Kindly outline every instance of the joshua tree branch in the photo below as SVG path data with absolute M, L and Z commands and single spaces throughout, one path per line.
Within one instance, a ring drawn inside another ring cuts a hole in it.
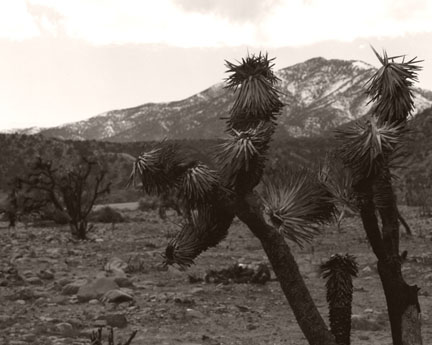
M 336 344 L 333 336 L 328 330 L 305 284 L 294 258 L 291 253 L 290 248 L 281 234 L 271 226 L 267 224 L 262 214 L 262 207 L 258 197 L 251 192 L 243 197 L 238 199 L 236 203 L 236 213 L 239 219 L 243 221 L 261 242 L 276 275 L 280 283 L 282 289 L 293 311 L 299 325 L 308 341 L 312 345 L 325 345 Z

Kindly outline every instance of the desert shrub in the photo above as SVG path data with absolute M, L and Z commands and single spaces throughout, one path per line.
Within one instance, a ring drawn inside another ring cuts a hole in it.
M 93 211 L 90 215 L 90 220 L 94 222 L 105 223 L 120 223 L 125 221 L 124 217 L 121 213 L 114 209 L 108 206 L 107 206 L 95 211 Z
M 52 207 L 67 215 L 72 236 L 81 239 L 86 239 L 87 231 L 91 229 L 87 219 L 96 201 L 110 192 L 110 187 L 111 183 L 106 181 L 106 171 L 102 164 L 92 158 L 81 156 L 72 167 L 60 165 L 56 166 L 52 161 L 37 157 L 34 163 L 30 165 L 25 177 L 18 179 L 19 185 L 24 191 L 31 205 Z
M 68 215 L 64 212 L 58 210 L 54 208 L 47 208 L 41 213 L 40 220 L 50 220 L 59 225 L 65 225 L 69 223 L 70 219 Z
M 141 211 L 147 211 L 154 210 L 158 209 L 160 204 L 159 197 L 155 196 L 146 196 L 141 198 L 140 197 L 138 204 L 138 209 Z

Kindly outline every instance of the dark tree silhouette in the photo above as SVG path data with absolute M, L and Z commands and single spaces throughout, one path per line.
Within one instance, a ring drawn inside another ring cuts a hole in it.
M 82 157 L 80 162 L 76 164 L 70 170 L 63 167 L 54 167 L 53 163 L 38 157 L 36 161 L 31 167 L 30 173 L 20 181 L 25 187 L 28 197 L 38 203 L 43 203 L 52 206 L 59 211 L 65 214 L 68 218 L 72 235 L 80 240 L 86 238 L 89 227 L 87 218 L 97 200 L 102 196 L 109 193 L 110 183 L 105 182 L 106 171 L 95 161 Z
M 175 191 L 186 207 L 188 211 L 181 229 L 178 234 L 168 245 L 165 252 L 165 264 L 173 264 L 185 268 L 193 264 L 195 258 L 205 250 L 220 243 L 226 236 L 235 216 L 245 223 L 262 244 L 285 295 L 304 334 L 310 344 L 335 345 L 334 337 L 326 326 L 313 301 L 301 275 L 297 264 L 285 239 L 290 240 L 300 245 L 311 240 L 320 229 L 319 225 L 331 220 L 335 210 L 330 193 L 315 173 L 305 169 L 294 170 L 284 178 L 266 181 L 264 194 L 261 198 L 255 189 L 262 179 L 269 144 L 276 127 L 276 120 L 283 106 L 276 88 L 277 78 L 272 71 L 273 63 L 266 55 L 259 54 L 247 57 L 237 64 L 226 62 L 228 69 L 227 88 L 235 93 L 235 100 L 227 120 L 227 139 L 215 150 L 218 169 L 214 170 L 203 163 L 180 156 L 178 147 L 164 142 L 139 156 L 134 165 L 130 182 L 140 179 L 145 192 L 159 195 L 169 191 Z
M 370 115 L 337 132 L 341 147 L 338 152 L 345 166 L 350 169 L 353 176 L 353 186 L 365 231 L 374 252 L 378 260 L 377 267 L 385 293 L 394 345 L 422 344 L 420 310 L 418 299 L 418 287 L 408 285 L 403 278 L 401 268 L 401 257 L 399 253 L 399 214 L 392 182 L 392 169 L 400 166 L 404 153 L 404 139 L 407 132 L 407 119 L 414 107 L 412 88 L 413 81 L 417 80 L 417 72 L 420 68 L 415 60 L 397 62 L 398 57 L 388 57 L 386 53 L 381 56 L 374 50 L 382 66 L 370 80 L 367 91 L 373 105 Z M 381 219 L 381 228 L 377 218 Z

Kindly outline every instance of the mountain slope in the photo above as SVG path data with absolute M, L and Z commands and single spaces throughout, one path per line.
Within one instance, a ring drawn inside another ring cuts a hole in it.
M 276 73 L 281 80 L 279 88 L 282 93 L 282 100 L 286 105 L 279 119 L 278 136 L 309 136 L 321 134 L 342 124 L 353 120 L 365 114 L 369 108 L 364 86 L 375 70 L 373 66 L 360 61 L 328 60 L 321 58 L 315 58 L 280 70 Z M 224 88 L 224 83 L 215 85 L 200 93 L 181 101 L 165 103 L 150 103 L 127 109 L 110 111 L 87 120 L 41 130 L 40 133 L 45 136 L 77 140 L 106 140 L 119 142 L 134 141 L 160 140 L 166 137 L 173 139 L 214 139 L 223 135 L 224 123 L 220 118 L 226 117 L 233 100 L 232 94 Z M 416 89 L 415 93 L 416 113 L 432 106 L 432 92 Z

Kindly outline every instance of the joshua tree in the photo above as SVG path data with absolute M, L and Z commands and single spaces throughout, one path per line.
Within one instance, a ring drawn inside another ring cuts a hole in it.
M 344 256 L 337 254 L 331 257 L 328 261 L 321 265 L 321 271 L 324 279 L 327 279 L 326 285 L 327 293 L 327 301 L 329 304 L 329 317 L 331 330 L 338 345 L 350 345 L 351 319 L 353 288 L 352 277 L 356 277 L 358 272 L 358 267 L 354 257 L 348 254 Z
M 386 298 L 394 345 L 422 344 L 420 310 L 418 299 L 418 287 L 409 285 L 404 281 L 401 270 L 401 257 L 399 253 L 399 215 L 392 183 L 393 176 L 392 171 L 399 163 L 400 158 L 403 158 L 404 138 L 407 131 L 407 119 L 414 107 L 412 91 L 412 84 L 417 78 L 416 73 L 420 68 L 415 60 L 396 62 L 397 57 L 388 57 L 385 51 L 382 57 L 374 50 L 382 66 L 370 80 L 367 91 L 373 103 L 371 114 L 365 118 L 359 120 L 338 132 L 338 138 L 342 144 L 338 154 L 345 166 L 349 168 L 353 177 L 353 189 L 357 197 L 357 202 L 364 229 L 378 261 L 377 265 Z M 381 227 L 377 217 L 381 219 Z
M 319 345 L 335 344 L 333 336 L 328 330 L 311 297 L 285 239 L 289 239 L 300 245 L 311 240 L 319 230 L 319 225 L 332 219 L 335 208 L 330 193 L 318 179 L 318 175 L 305 169 L 291 172 L 286 178 L 265 182 L 264 196 L 259 196 L 256 189 L 262 178 L 269 144 L 276 127 L 276 120 L 283 106 L 276 88 L 277 78 L 272 71 L 272 60 L 265 55 L 260 54 L 247 57 L 237 64 L 226 62 L 230 75 L 227 79 L 227 88 L 234 91 L 236 97 L 227 119 L 227 138 L 218 148 L 216 158 L 219 169 L 215 170 L 200 162 L 181 157 L 176 146 L 166 143 L 155 146 L 136 160 L 131 176 L 131 182 L 139 177 L 146 193 L 159 195 L 170 190 L 176 190 L 179 197 L 189 210 L 179 233 L 168 245 L 165 252 L 165 263 L 178 265 L 183 268 L 190 266 L 196 257 L 208 248 L 216 245 L 225 238 L 235 216 L 245 223 L 262 244 L 285 295 L 304 334 L 310 344 Z
M 31 172 L 24 178 L 20 180 L 26 187 L 26 194 L 36 202 L 43 203 L 52 206 L 59 211 L 63 213 L 68 217 L 72 235 L 80 239 L 85 239 L 89 229 L 87 218 L 93 206 L 99 197 L 109 192 L 110 183 L 105 182 L 106 171 L 101 168 L 96 162 L 83 157 L 80 163 L 76 164 L 73 169 L 55 168 L 51 161 L 46 161 L 39 157 L 31 168 Z

